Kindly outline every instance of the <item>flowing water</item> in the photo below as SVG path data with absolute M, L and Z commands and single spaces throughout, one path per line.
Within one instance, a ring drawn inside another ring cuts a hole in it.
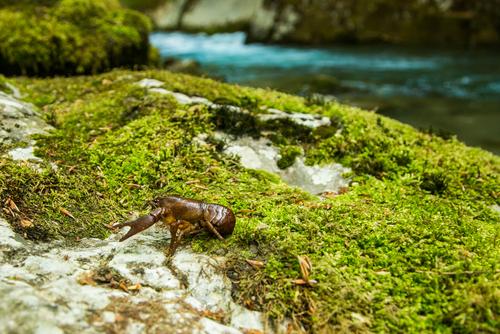
M 245 35 L 241 33 L 219 34 L 214 35 L 158 32 L 150 36 L 152 44 L 157 47 L 164 58 L 192 59 L 199 63 L 203 72 L 230 82 L 261 87 L 269 87 L 306 96 L 317 93 L 334 97 L 340 101 L 375 110 L 379 113 L 413 125 L 418 128 L 453 134 L 470 145 L 481 147 L 500 155 L 500 52 L 496 51 L 453 51 L 399 48 L 384 46 L 349 46 L 321 48 L 245 44 Z

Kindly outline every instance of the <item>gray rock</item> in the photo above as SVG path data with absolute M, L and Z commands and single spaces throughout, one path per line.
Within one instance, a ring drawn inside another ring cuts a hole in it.
M 164 85 L 164 82 L 154 79 L 152 79 L 146 78 L 141 80 L 136 84 L 139 86 L 145 88 L 156 88 L 160 87 Z
M 215 28 L 239 25 L 244 26 L 250 24 L 261 12 L 264 1 L 262 0 L 245 1 L 237 0 L 227 0 L 223 1 L 217 0 L 198 0 L 195 5 L 187 6 L 187 0 L 175 0 L 168 1 L 149 12 L 158 27 L 162 29 L 186 29 L 192 31 L 205 31 L 211 28 Z M 230 13 L 230 15 L 221 15 L 221 13 Z
M 185 94 L 173 92 L 162 88 L 152 88 L 148 91 L 164 95 L 170 95 L 174 97 L 177 101 L 178 103 L 183 104 L 192 104 L 193 102 L 191 98 Z
M 178 29 L 181 23 L 181 19 L 183 15 L 187 0 L 172 0 L 168 1 L 165 1 L 159 6 L 148 13 L 152 18 L 158 28 L 163 29 Z
M 24 241 L 15 234 L 4 220 L 0 218 L 0 332 L 47 333 L 79 332 L 86 333 L 105 333 L 108 325 L 116 326 L 122 320 L 123 333 L 141 333 L 153 328 L 148 318 L 157 317 L 158 310 L 140 306 L 153 302 L 165 311 L 161 318 L 153 327 L 160 332 L 199 333 L 239 333 L 243 330 L 252 329 L 263 331 L 266 327 L 266 320 L 261 313 L 248 310 L 235 304 L 231 297 L 231 281 L 220 272 L 225 260 L 221 257 L 213 258 L 206 255 L 193 253 L 188 247 L 176 250 L 170 266 L 166 266 L 164 250 L 158 247 L 169 234 L 164 230 L 153 228 L 122 243 L 116 240 L 120 237 L 115 235 L 105 240 L 85 239 L 75 246 L 69 246 L 57 241 L 46 244 L 36 244 Z M 90 278 L 92 273 L 103 266 L 114 270 L 133 284 L 140 284 L 139 292 L 131 293 L 98 284 Z M 203 317 L 207 311 L 223 313 L 229 321 L 226 325 Z M 141 316 L 128 319 L 126 313 L 120 313 L 120 307 L 131 308 Z M 8 256 L 1 252 L 14 249 L 18 251 Z
M 280 157 L 278 151 L 269 140 L 263 138 L 255 139 L 248 137 L 232 138 L 224 134 L 219 133 L 218 137 L 226 141 L 225 153 L 238 156 L 242 165 L 247 168 L 258 169 L 264 170 L 279 175 L 283 181 L 293 186 L 296 186 L 313 194 L 319 194 L 327 192 L 338 192 L 349 185 L 350 180 L 342 176 L 352 170 L 339 164 L 333 163 L 321 166 L 309 166 L 305 165 L 303 157 L 297 158 L 293 165 L 283 170 L 278 168 L 277 163 Z
M 322 126 L 326 126 L 331 125 L 331 120 L 327 117 L 316 115 L 300 113 L 287 113 L 278 109 L 268 108 L 265 114 L 261 114 L 257 117 L 262 121 L 266 121 L 278 119 L 289 119 L 298 124 L 301 125 L 312 128 L 316 128 Z
M 20 148 L 16 148 L 8 152 L 8 156 L 9 154 L 13 160 L 27 161 L 30 160 L 41 161 L 43 160 L 39 158 L 34 155 L 34 149 L 33 145 L 28 147 Z
M 30 136 L 34 134 L 41 134 L 45 133 L 51 129 L 39 116 L 33 105 L 23 102 L 12 96 L 0 91 L 0 144 L 30 143 Z
M 174 97 L 178 103 L 183 104 L 204 104 L 209 106 L 213 104 L 212 102 L 205 98 L 196 96 L 192 97 L 182 93 L 176 92 L 171 91 L 163 88 L 161 88 L 164 84 L 163 82 L 155 79 L 149 79 L 147 78 L 142 80 L 137 83 L 140 87 L 148 88 L 148 91 L 154 93 L 165 95 L 169 95 Z

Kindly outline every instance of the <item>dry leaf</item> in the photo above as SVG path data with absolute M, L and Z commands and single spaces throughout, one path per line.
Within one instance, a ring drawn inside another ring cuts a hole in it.
M 60 212 L 66 216 L 67 216 L 75 220 L 77 219 L 66 209 L 61 207 L 59 209 Z
M 15 203 L 11 198 L 7 198 L 6 202 L 4 203 L 12 210 L 17 212 L 21 212 L 20 211 Z
M 263 334 L 265 333 L 261 331 L 256 329 L 247 329 L 243 330 L 243 333 L 246 334 Z
M 292 283 L 299 285 L 305 285 L 309 283 L 303 279 L 297 279 L 292 281 L 294 282 Z
M 309 279 L 309 275 L 312 269 L 312 264 L 308 256 L 304 255 L 305 256 L 297 256 L 299 263 L 300 268 L 302 276 L 302 278 L 306 281 L 310 280 Z
M 29 228 L 33 226 L 33 225 L 32 221 L 31 221 L 27 219 L 21 219 L 20 222 L 21 227 L 25 228 Z
M 120 287 L 123 291 L 128 292 L 129 292 L 127 285 L 126 286 L 125 282 L 121 281 L 119 284 L 119 289 Z
M 245 261 L 255 269 L 260 269 L 264 267 L 264 262 L 256 260 L 252 260 L 248 259 Z
M 82 274 L 77 278 L 77 282 L 81 285 L 88 285 L 95 286 L 96 284 L 96 283 L 93 278 L 93 273 L 91 272 L 86 272 Z
M 297 256 L 299 263 L 302 279 L 297 279 L 293 281 L 295 284 L 302 285 L 312 285 L 318 283 L 316 282 L 318 281 L 309 279 L 309 276 L 312 270 L 312 264 L 308 256 L 304 255 L 305 256 Z
M 301 279 L 297 279 L 292 281 L 294 284 L 301 285 L 308 285 L 313 286 L 311 285 L 317 284 L 317 281 L 312 279 L 305 281 L 307 280 Z
M 142 287 L 140 283 L 137 283 L 137 284 L 129 286 L 126 288 L 130 291 L 137 291 L 141 289 Z

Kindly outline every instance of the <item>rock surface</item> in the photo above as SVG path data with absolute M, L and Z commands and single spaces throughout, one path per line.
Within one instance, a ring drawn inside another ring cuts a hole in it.
M 20 100 L 21 94 L 17 88 L 7 83 L 7 87 L 11 90 L 12 95 L 0 91 L 0 146 L 5 145 L 12 148 L 5 154 L 14 160 L 26 163 L 35 170 L 40 170 L 39 164 L 42 160 L 34 155 L 35 143 L 31 136 L 35 134 L 42 134 L 46 133 L 52 129 L 39 115 L 36 109 L 32 104 L 24 102 Z M 57 168 L 54 164 L 52 168 Z
M 350 181 L 348 178 L 343 177 L 344 173 L 349 173 L 351 170 L 339 164 L 332 163 L 322 166 L 309 166 L 305 165 L 304 158 L 300 157 L 296 159 L 292 166 L 285 169 L 279 169 L 277 165 L 280 156 L 277 148 L 273 147 L 269 140 L 262 138 L 256 140 L 250 137 L 232 138 L 228 136 L 222 135 L 226 143 L 225 153 L 229 154 L 233 154 L 239 157 L 242 165 L 247 168 L 259 169 L 274 173 L 280 176 L 282 180 L 290 185 L 298 187 L 313 194 L 331 193 L 338 193 L 348 186 Z
M 231 283 L 222 271 L 224 259 L 193 253 L 189 248 L 179 249 L 169 263 L 162 250 L 167 244 L 168 233 L 160 229 L 151 229 L 122 243 L 118 242 L 118 237 L 114 235 L 106 240 L 84 239 L 74 245 L 58 241 L 42 244 L 37 244 L 24 240 L 13 232 L 6 220 L 0 219 L 0 333 L 60 333 L 67 332 L 98 333 L 111 331 L 125 333 L 147 332 L 153 333 L 239 333 L 243 330 L 269 331 L 261 313 L 248 310 L 234 303 L 231 297 Z
M 311 128 L 316 128 L 322 126 L 327 126 L 331 124 L 331 120 L 327 117 L 301 113 L 287 113 L 277 109 L 268 108 L 265 113 L 258 116 L 259 120 L 266 121 L 280 119 L 289 119 L 296 123 L 296 124 Z
M 19 96 L 19 92 L 14 86 L 13 95 L 10 95 L 0 91 L 0 144 L 16 144 L 23 143 L 27 144 L 31 143 L 30 136 L 34 134 L 40 134 L 52 129 L 39 116 L 34 106 L 28 103 L 23 102 L 14 96 Z

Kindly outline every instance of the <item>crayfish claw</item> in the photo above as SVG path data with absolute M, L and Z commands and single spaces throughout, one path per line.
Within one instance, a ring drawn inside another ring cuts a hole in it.
M 115 229 L 121 228 L 126 226 L 130 226 L 130 228 L 126 234 L 120 239 L 120 242 L 125 240 L 136 234 L 141 232 L 151 226 L 159 220 L 156 216 L 150 215 L 140 217 L 133 221 L 118 224 L 114 224 L 111 226 Z

